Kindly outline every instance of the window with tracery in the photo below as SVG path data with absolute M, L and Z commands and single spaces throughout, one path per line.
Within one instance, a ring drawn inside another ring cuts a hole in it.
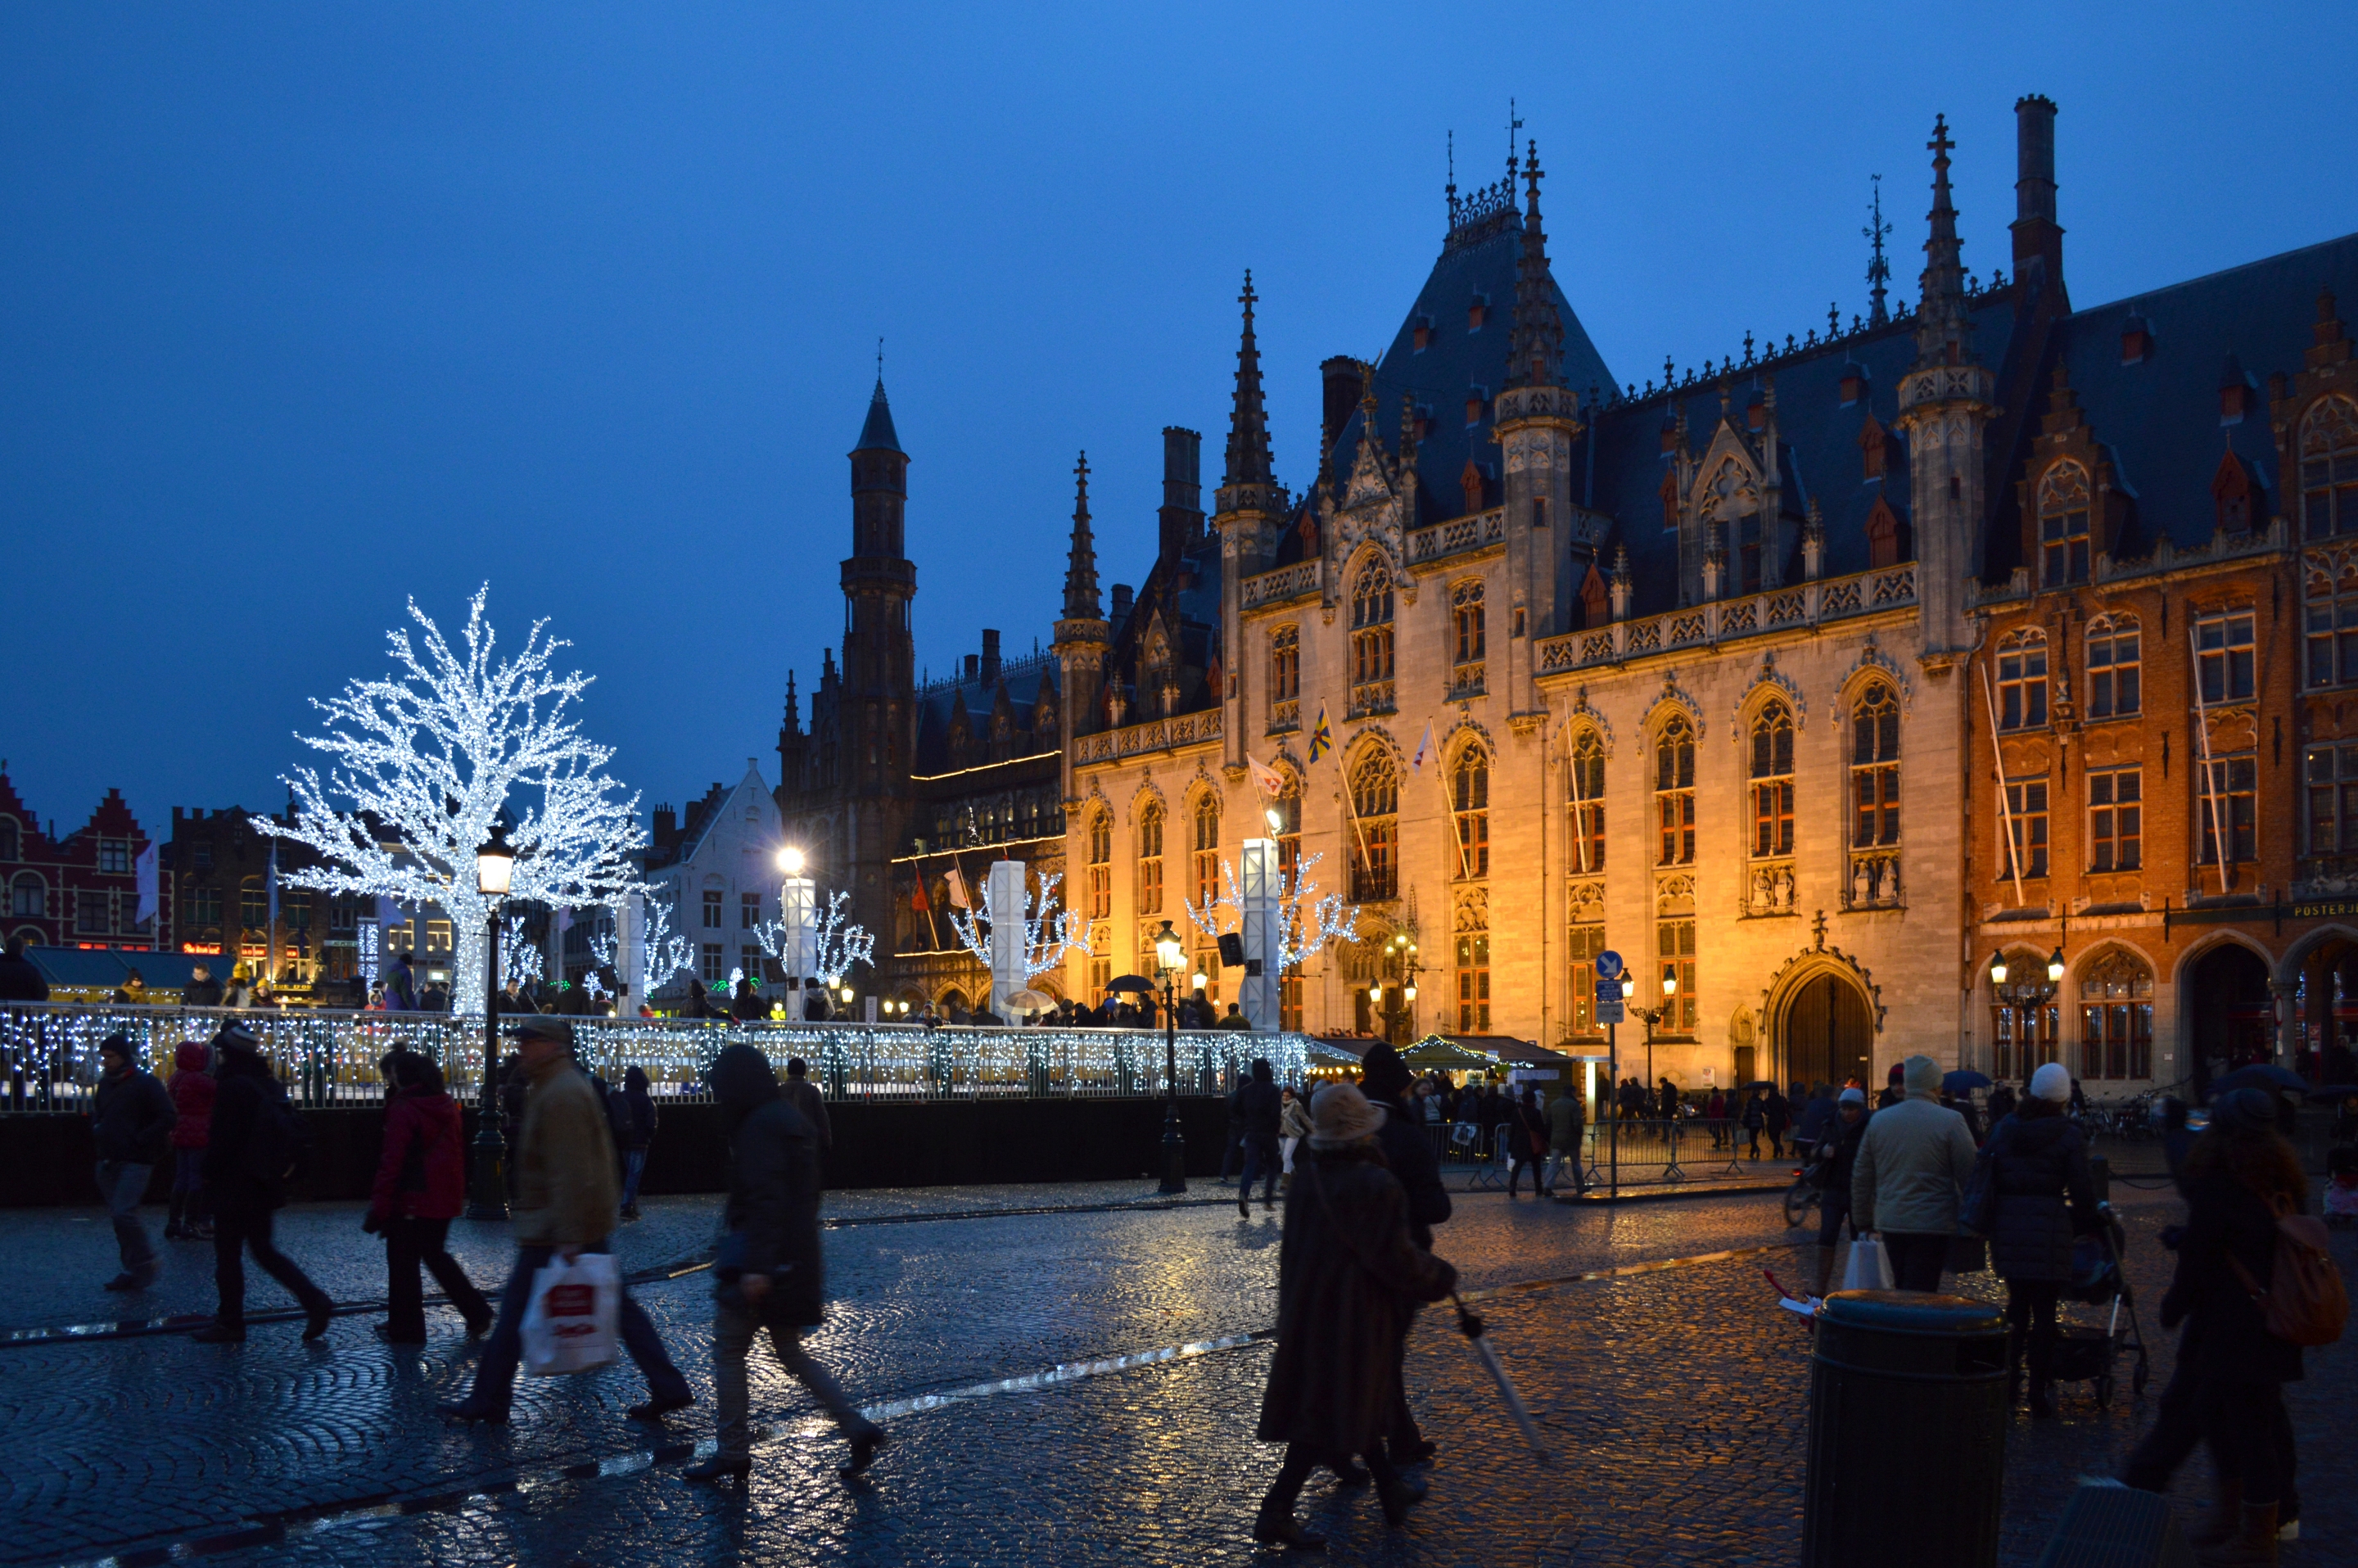
M 1453 770 L 1451 786 L 1453 820 L 1457 849 L 1455 868 L 1460 878 L 1486 878 L 1489 869 L 1489 848 L 1487 826 L 1487 795 L 1490 771 L 1488 755 L 1479 745 L 1469 745 L 1461 752 Z
M 2305 685 L 2312 689 L 2358 680 L 2358 571 L 2344 570 L 2339 575 L 2313 568 L 2304 573 L 2304 613 Z
M 2139 623 L 2134 615 L 2116 613 L 2099 617 L 2091 622 L 2086 635 L 2087 714 L 2092 720 L 2137 714 L 2141 708 Z
M 1301 858 L 1300 838 L 1302 821 L 1302 785 L 1298 776 L 1288 771 L 1279 795 L 1268 809 L 1271 813 L 1270 828 L 1278 845 L 1279 869 L 1285 888 L 1294 887 Z
M 1367 746 L 1351 769 L 1350 785 L 1356 829 L 1349 848 L 1353 855 L 1352 899 L 1364 902 L 1389 901 L 1397 895 L 1397 851 L 1398 773 L 1390 753 L 1380 745 Z
M 1197 799 L 1193 815 L 1192 865 L 1195 906 L 1207 910 L 1219 898 L 1219 859 L 1220 807 L 1217 797 L 1207 789 Z
M 1137 829 L 1136 913 L 1142 915 L 1159 914 L 1163 907 L 1163 843 L 1164 812 L 1160 801 L 1148 800 L 1141 809 Z
M 1355 579 L 1352 595 L 1352 679 L 1351 711 L 1358 713 L 1390 709 L 1393 705 L 1394 646 L 1394 590 L 1388 565 L 1379 558 L 1369 560 Z
M 1878 681 L 1868 685 L 1858 697 L 1852 713 L 1853 742 L 1850 773 L 1854 849 L 1885 848 L 1899 841 L 1899 708 L 1892 687 Z
M 1450 686 L 1453 692 L 1480 689 L 1484 686 L 1487 639 L 1484 584 L 1476 579 L 1458 583 L 1452 590 L 1453 659 Z
M 2066 460 L 2050 467 L 2039 486 L 2038 503 L 2042 587 L 2085 582 L 2089 577 L 2091 488 L 2087 470 L 2077 463 Z
M 1602 872 L 1606 862 L 1604 781 L 1605 757 L 1601 738 L 1594 729 L 1582 729 L 1574 739 L 1568 775 L 1568 806 L 1570 815 L 1571 862 L 1575 871 L 1585 873 Z
M 1757 857 L 1791 855 L 1794 846 L 1793 721 L 1790 708 L 1781 700 L 1771 700 L 1764 706 L 1751 725 L 1749 771 L 1753 827 L 1751 853 Z
M 2091 1080 L 2143 1079 L 2152 1077 L 2152 972 L 2143 962 L 2115 949 L 2100 957 L 2082 976 L 2082 1020 L 2081 1078 Z
M 2358 531 L 2358 401 L 2338 395 L 2320 399 L 2306 415 L 2301 425 L 2299 449 L 2302 515 L 2304 536 L 2317 538 Z
M 2048 721 L 2048 652 L 2045 633 L 2035 628 L 2024 628 L 2007 634 L 2000 643 L 1996 657 L 1999 728 L 2006 730 L 2044 726 Z
M 1659 842 L 1658 865 L 1692 865 L 1695 852 L 1694 733 L 1690 720 L 1682 713 L 1674 716 L 1661 730 L 1655 744 L 1655 799 Z
M 1269 682 L 1271 729 L 1299 725 L 1300 640 L 1298 627 L 1285 626 L 1273 633 L 1271 642 Z

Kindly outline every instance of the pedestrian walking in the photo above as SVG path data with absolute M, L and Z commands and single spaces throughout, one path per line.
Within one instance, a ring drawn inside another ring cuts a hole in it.
M 1297 1149 L 1311 1129 L 1306 1100 L 1289 1085 L 1281 1091 L 1280 1147 L 1282 1161 L 1281 1191 L 1290 1191 Z
M 49 1000 L 49 987 L 40 969 L 27 957 L 27 940 L 22 935 L 12 935 L 0 947 L 0 1002 L 45 1002 Z
M 573 1025 L 558 1016 L 540 1015 L 523 1021 L 514 1032 L 527 1087 L 520 1132 L 511 1152 L 517 1180 L 510 1226 L 520 1248 L 470 1394 L 462 1402 L 439 1406 L 443 1414 L 464 1422 L 506 1423 L 521 1348 L 522 1325 L 536 1274 L 556 1257 L 571 1263 L 583 1252 L 609 1252 L 619 1197 L 613 1148 L 606 1115 L 587 1078 L 572 1062 Z M 633 1420 L 655 1422 L 695 1402 L 687 1382 L 668 1357 L 652 1322 L 623 1290 L 619 1312 L 622 1343 L 648 1383 L 650 1398 L 625 1411 Z
M 1240 1101 L 1248 1081 L 1244 1075 L 1237 1075 L 1231 1084 L 1227 1098 L 1227 1130 L 1218 1184 L 1228 1184 L 1233 1171 L 1240 1174 L 1244 1160 L 1244 1121 Z
M 2279 1530 L 2299 1510 L 2287 1485 L 2295 1465 L 2281 1385 L 2304 1377 L 2301 1348 L 2269 1333 L 2261 1303 L 2275 1281 L 2279 1217 L 2305 1212 L 2307 1182 L 2293 1146 L 2275 1130 L 2275 1105 L 2265 1090 L 2239 1088 L 2213 1099 L 2209 1128 L 2199 1136 L 2187 1158 L 2188 1220 L 2178 1240 L 2176 1272 L 2160 1306 L 2164 1327 L 2182 1327 L 2176 1369 L 2158 1405 L 2153 1424 L 2129 1457 L 2121 1476 L 2129 1487 L 2161 1493 L 2198 1442 L 2209 1441 L 2219 1487 L 2213 1518 L 2192 1534 L 2206 1546 L 2206 1563 L 2275 1564 Z
M 1798 1108 L 1794 1130 L 1795 1152 L 1805 1158 L 1828 1138 L 1837 1120 L 1837 1105 L 1833 1087 L 1823 1079 L 1812 1084 L 1807 1101 Z
M 1249 1217 L 1249 1194 L 1257 1173 L 1263 1183 L 1263 1207 L 1273 1208 L 1280 1162 L 1278 1145 L 1283 1101 L 1275 1085 L 1272 1067 L 1265 1058 L 1257 1058 L 1250 1064 L 1249 1077 L 1239 1087 L 1238 1108 L 1243 1124 L 1243 1157 L 1237 1200 L 1240 1217 Z
M 1846 1087 L 1836 1102 L 1836 1116 L 1814 1149 L 1823 1163 L 1818 1168 L 1821 1195 L 1817 1260 L 1817 1297 L 1823 1298 L 1831 1286 L 1842 1226 L 1851 1218 L 1851 1184 L 1857 1155 L 1869 1119 L 1864 1089 Z M 1855 1240 L 1858 1231 L 1854 1224 L 1852 1235 Z
M 430 1271 L 474 1336 L 488 1333 L 495 1319 L 490 1305 L 446 1248 L 449 1224 L 463 1211 L 466 1174 L 460 1106 L 448 1095 L 439 1066 L 419 1054 L 398 1050 L 381 1062 L 381 1072 L 395 1092 L 387 1104 L 381 1159 L 363 1229 L 384 1238 L 388 1272 L 388 1316 L 372 1328 L 378 1338 L 394 1345 L 423 1345 L 427 1340 L 420 1269 Z
M 1309 1155 L 1288 1201 L 1281 1253 L 1276 1345 L 1256 1433 L 1262 1442 L 1286 1444 L 1285 1458 L 1252 1527 L 1256 1541 L 1308 1551 L 1323 1550 L 1323 1539 L 1306 1534 L 1293 1516 L 1293 1506 L 1313 1468 L 1364 1457 L 1389 1523 L 1397 1527 L 1425 1493 L 1424 1484 L 1399 1473 L 1384 1443 L 1398 1346 L 1405 1340 L 1414 1303 L 1443 1299 L 1455 1284 L 1455 1271 L 1413 1241 L 1406 1195 L 1375 1142 L 1387 1113 L 1349 1085 L 1328 1085 L 1314 1096 Z
M 1659 1079 L 1658 1089 L 1659 1116 L 1666 1122 L 1674 1122 L 1679 1119 L 1681 1108 L 1681 1094 L 1672 1079 L 1666 1076 Z
M 1523 1170 L 1530 1169 L 1535 1198 L 1552 1196 L 1543 1181 L 1545 1161 L 1550 1141 L 1550 1129 L 1539 1103 L 1538 1087 L 1528 1085 L 1511 1112 L 1507 1135 L 1510 1156 L 1509 1196 L 1514 1199 Z
M 1449 1221 L 1454 1208 L 1442 1179 L 1438 1155 L 1423 1128 L 1403 1112 L 1412 1077 L 1393 1045 L 1382 1043 L 1370 1048 L 1363 1060 L 1362 1097 L 1384 1112 L 1374 1136 L 1383 1162 L 1405 1195 L 1410 1240 L 1428 1253 L 1433 1246 L 1433 1227 Z M 1404 1379 L 1406 1325 L 1393 1346 L 1390 1416 L 1382 1430 L 1390 1461 L 1396 1467 L 1420 1464 L 1431 1458 L 1437 1449 L 1423 1434 L 1406 1399 Z M 1347 1453 L 1337 1456 L 1336 1466 L 1347 1479 L 1356 1480 Z M 1406 1312 L 1412 1322 L 1418 1306 L 1411 1302 Z M 1312 1098 L 1314 1134 L 1316 1099 Z
M 119 1032 L 105 1038 L 100 1047 L 102 1072 L 93 1095 L 92 1129 L 97 1184 L 107 1205 L 118 1245 L 121 1271 L 104 1285 L 111 1292 L 145 1291 L 157 1278 L 160 1265 L 137 1212 L 156 1165 L 167 1156 L 177 1119 L 171 1098 L 161 1083 L 139 1065 L 135 1045 Z
M 203 1184 L 212 1206 L 218 1305 L 214 1319 L 190 1336 L 202 1343 L 243 1343 L 245 1337 L 243 1256 L 247 1253 L 307 1311 L 303 1340 L 315 1340 L 324 1335 L 333 1311 L 330 1298 L 273 1245 L 274 1214 L 285 1202 L 285 1184 L 297 1171 L 308 1150 L 308 1131 L 278 1079 L 260 1054 L 260 1042 L 244 1024 L 232 1022 L 213 1038 L 217 1089 L 203 1163 Z
M 816 1130 L 777 1086 L 767 1059 L 752 1046 L 741 1044 L 725 1046 L 715 1060 L 711 1081 L 732 1154 L 732 1173 L 716 1280 L 714 1356 L 717 1449 L 710 1458 L 683 1472 L 689 1482 L 749 1476 L 751 1466 L 747 1357 L 756 1333 L 766 1328 L 779 1360 L 828 1411 L 852 1448 L 841 1473 L 855 1476 L 866 1470 L 887 1434 L 853 1407 L 830 1372 L 802 1346 L 803 1333 L 824 1321 L 824 1260 L 819 1226 L 818 1149 Z
M 786 1065 L 787 1080 L 784 1087 L 784 1095 L 814 1130 L 822 1158 L 821 1177 L 824 1185 L 824 1158 L 831 1150 L 831 1124 L 823 1094 L 818 1086 L 808 1079 L 808 1064 L 801 1057 L 792 1057 Z
M 1763 1105 L 1763 1127 L 1770 1140 L 1772 1159 L 1782 1160 L 1785 1156 L 1785 1132 L 1791 1124 L 1793 1112 L 1790 1102 L 1784 1095 L 1773 1087 L 1768 1090 Z
M 175 1163 L 166 1238 L 177 1239 L 211 1239 L 212 1232 L 203 1183 L 203 1164 L 218 1085 L 208 1070 L 210 1053 L 201 1042 L 185 1041 L 175 1049 L 175 1071 L 166 1086 L 176 1115 L 169 1141 Z
M 620 1218 L 633 1223 L 641 1218 L 636 1201 L 647 1154 L 658 1126 L 658 1113 L 652 1098 L 648 1077 L 640 1065 L 627 1066 L 621 1087 L 609 1093 L 608 1107 L 621 1162 Z
M 2071 1277 L 2074 1238 L 2096 1231 L 2102 1224 L 2082 1133 L 2064 1114 L 2070 1090 L 2067 1069 L 2050 1063 L 2032 1076 L 2028 1098 L 1993 1132 L 1981 1155 L 1989 1164 L 1991 1266 L 2008 1289 L 2009 1405 L 2020 1395 L 2027 1362 L 2030 1413 L 2037 1418 L 2054 1414 L 2050 1390 L 2058 1302 Z
M 1877 1233 L 1888 1256 L 1897 1289 L 1938 1292 L 1951 1238 L 1958 1230 L 1958 1203 L 1977 1152 L 1962 1116 L 1939 1105 L 1941 1069 L 1931 1057 L 1920 1054 L 1908 1057 L 1902 1065 L 1905 1099 L 1870 1117 L 1855 1164 L 1852 1186 L 1852 1216 L 1856 1233 Z
M 1585 1165 L 1583 1158 L 1584 1110 L 1580 1095 L 1568 1088 L 1555 1096 L 1546 1106 L 1546 1117 L 1551 1163 L 1544 1174 L 1548 1177 L 1546 1190 L 1552 1195 L 1555 1188 L 1560 1186 L 1567 1164 L 1572 1173 L 1576 1195 L 1585 1195 Z
M 1762 1091 L 1755 1087 L 1742 1107 L 1740 1117 L 1740 1124 L 1749 1136 L 1749 1155 L 1755 1162 L 1760 1158 L 1760 1135 L 1767 1122 L 1766 1106 Z
M 1734 1145 L 1731 1129 L 1728 1125 L 1728 1103 L 1725 1091 L 1714 1086 L 1707 1101 L 1705 1114 L 1710 1126 L 1712 1142 L 1711 1146 L 1714 1151 L 1725 1146 L 1732 1153 Z

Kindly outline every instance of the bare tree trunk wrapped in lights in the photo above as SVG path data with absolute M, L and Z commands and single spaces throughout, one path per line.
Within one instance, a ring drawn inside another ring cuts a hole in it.
M 997 921 L 1007 918 L 1021 920 L 1026 979 L 1060 968 L 1072 949 L 1091 954 L 1084 925 L 1055 896 L 1062 874 L 1041 876 L 1038 893 L 1030 892 L 1028 881 L 1022 911 L 1001 911 L 995 908 L 991 885 L 987 882 L 980 891 L 979 907 L 972 910 L 951 908 L 949 919 L 962 944 L 987 968 L 992 962 L 991 933 Z
M 488 584 L 472 598 L 459 649 L 411 600 L 408 612 L 421 637 L 402 627 L 387 634 L 395 677 L 348 683 L 341 696 L 313 704 L 328 716 L 327 734 L 298 738 L 335 760 L 326 778 L 305 767 L 285 776 L 295 799 L 293 827 L 254 816 L 255 830 L 306 845 L 322 864 L 283 873 L 286 884 L 330 892 L 364 892 L 442 908 L 453 927 L 453 1011 L 479 1014 L 484 1008 L 486 903 L 477 885 L 476 855 L 503 811 L 513 822 L 507 838 L 517 852 L 508 898 L 575 907 L 612 902 L 641 886 L 631 856 L 645 843 L 636 800 L 603 772 L 613 752 L 584 738 L 569 711 L 593 677 L 554 672 L 551 658 L 568 643 L 546 635 L 546 621 L 535 622 L 520 652 L 503 661 L 484 614 Z
M 818 917 L 811 933 L 812 973 L 828 989 L 841 985 L 855 965 L 871 966 L 874 937 L 863 925 L 846 920 L 847 891 L 831 892 L 825 914 Z M 756 934 L 765 951 L 791 975 L 795 970 L 787 951 L 788 934 L 784 922 L 769 921 L 756 926 Z
M 1293 972 L 1331 942 L 1354 942 L 1360 907 L 1334 893 L 1317 896 L 1317 884 L 1307 875 L 1324 857 L 1316 852 L 1300 859 L 1290 877 L 1281 870 L 1277 878 L 1278 933 L 1278 966 L 1281 974 Z M 1200 904 L 1189 902 L 1185 911 L 1193 923 L 1205 935 L 1216 937 L 1238 928 L 1244 902 L 1234 865 L 1224 858 L 1220 865 L 1226 894 Z

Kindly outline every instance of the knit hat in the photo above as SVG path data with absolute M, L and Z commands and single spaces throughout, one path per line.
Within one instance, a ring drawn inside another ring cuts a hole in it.
M 1313 1131 L 1308 1141 L 1314 1150 L 1338 1149 L 1373 1135 L 1384 1123 L 1387 1110 L 1380 1105 L 1371 1104 L 1357 1087 L 1345 1084 L 1331 1084 L 1319 1089 L 1312 1099 Z
M 2061 1063 L 2048 1063 L 2038 1068 L 2029 1080 L 2028 1093 L 2034 1098 L 2060 1104 L 2068 1103 L 2071 1097 L 2071 1078 L 2068 1069 Z
M 1396 1048 L 1388 1043 L 1380 1043 L 1369 1048 L 1363 1059 L 1361 1087 L 1368 1098 L 1390 1100 L 1410 1086 L 1413 1076 L 1401 1060 Z
M 112 1053 L 121 1055 L 128 1063 L 137 1063 L 139 1053 L 127 1035 L 120 1031 L 104 1037 L 99 1047 L 102 1054 Z
M 1862 1089 L 1855 1086 L 1844 1087 L 1838 1098 L 1838 1103 L 1842 1105 L 1857 1105 L 1864 1106 L 1866 1102 L 1866 1097 Z
M 2277 1121 L 2275 1098 L 2265 1090 L 2248 1087 L 2236 1089 L 2213 1099 L 2211 1105 L 2211 1126 L 2229 1132 L 2238 1132 L 2274 1129 Z
M 1915 1054 L 1906 1059 L 1902 1065 L 1904 1092 L 1911 1097 L 1937 1098 L 1942 1086 L 1942 1073 L 1939 1065 L 1930 1055 Z
M 260 1041 L 246 1025 L 241 1022 L 231 1022 L 222 1026 L 214 1036 L 212 1043 L 216 1048 L 233 1048 L 248 1052 L 259 1053 L 261 1046 Z

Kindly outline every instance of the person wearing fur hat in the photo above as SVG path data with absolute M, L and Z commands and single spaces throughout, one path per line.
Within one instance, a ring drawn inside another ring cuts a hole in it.
M 1976 1157 L 1976 1147 L 1962 1116 L 1939 1105 L 1942 1071 L 1931 1057 L 1918 1054 L 1899 1065 L 1905 1098 L 1872 1115 L 1858 1151 L 1852 1180 L 1852 1219 L 1856 1233 L 1879 1233 L 1889 1260 L 1897 1289 L 1938 1292 L 1951 1237 L 1957 1232 L 1959 1202 Z
M 1387 1522 L 1398 1526 L 1426 1488 L 1398 1472 L 1383 1445 L 1395 1385 L 1395 1341 L 1407 1333 L 1413 1303 L 1444 1299 L 1455 1284 L 1455 1270 L 1415 1243 L 1411 1232 L 1407 1195 L 1385 1163 L 1376 1140 L 1387 1112 L 1350 1085 L 1328 1085 L 1312 1099 L 1313 1130 L 1287 1200 L 1281 1252 L 1276 1343 L 1256 1435 L 1263 1442 L 1286 1444 L 1285 1458 L 1252 1527 L 1255 1541 L 1305 1551 L 1323 1551 L 1324 1540 L 1305 1533 L 1293 1516 L 1293 1506 L 1312 1470 L 1322 1465 L 1342 1466 L 1359 1454 L 1374 1479 Z
M 2067 1068 L 2050 1062 L 2032 1075 L 2028 1094 L 1994 1130 L 1982 1154 L 1990 1163 L 1990 1242 L 1992 1269 L 2006 1284 L 2008 1295 L 2010 1397 L 2019 1391 L 2026 1360 L 2032 1416 L 2050 1417 L 2050 1368 L 2057 1336 L 2056 1314 L 2061 1292 L 2071 1279 L 2074 1238 L 2095 1231 L 2102 1223 L 2082 1133 L 2065 1114 L 2071 1085 Z

